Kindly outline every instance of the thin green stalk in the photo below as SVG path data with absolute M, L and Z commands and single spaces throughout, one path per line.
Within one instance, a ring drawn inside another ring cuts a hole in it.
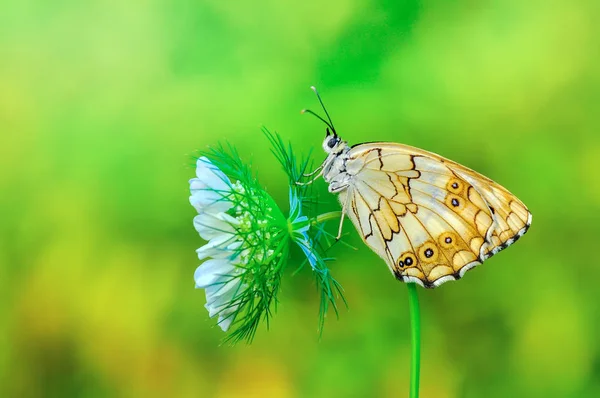
M 411 361 L 410 384 L 410 391 L 409 398 L 418 398 L 419 394 L 420 362 L 420 314 L 416 283 L 407 283 L 409 301 L 411 328 Z
M 328 220 L 335 219 L 339 219 L 341 216 L 342 212 L 340 211 L 332 211 L 334 212 L 330 212 L 322 214 L 316 217 L 316 223 L 322 223 Z

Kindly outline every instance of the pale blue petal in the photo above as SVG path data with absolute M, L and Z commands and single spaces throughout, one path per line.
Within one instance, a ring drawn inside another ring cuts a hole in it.
M 305 231 L 300 238 L 295 238 L 294 240 L 300 247 L 304 253 L 308 260 L 312 268 L 315 268 L 317 264 L 317 258 L 313 251 L 308 235 Z
M 292 222 L 294 233 L 306 234 L 305 233 L 309 230 L 310 224 L 306 222 L 308 221 L 308 217 L 306 216 L 301 216 L 297 218 Z M 299 228 L 296 225 L 301 223 L 305 225 Z
M 295 220 L 293 219 L 295 219 L 301 215 L 302 206 L 301 202 L 298 197 L 294 190 L 290 187 L 289 191 L 290 209 L 290 215 L 289 219 Z

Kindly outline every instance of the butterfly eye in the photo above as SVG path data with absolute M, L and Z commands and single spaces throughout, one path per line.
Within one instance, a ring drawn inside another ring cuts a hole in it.
M 337 138 L 333 138 L 328 141 L 327 145 L 329 148 L 333 148 L 337 143 Z

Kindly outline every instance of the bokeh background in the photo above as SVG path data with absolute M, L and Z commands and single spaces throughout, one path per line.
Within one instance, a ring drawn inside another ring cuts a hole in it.
M 259 130 L 262 123 L 291 141 L 298 153 L 313 149 L 318 162 L 324 126 L 298 110 L 319 107 L 308 86 L 319 87 L 340 133 L 351 143 L 378 140 L 401 142 L 434 151 L 480 171 L 506 186 L 531 208 L 534 226 L 521 241 L 458 281 L 432 291 L 419 289 L 423 315 L 422 397 L 600 397 L 600 262 L 596 253 L 600 219 L 600 33 L 598 0 L 368 1 L 195 0 L 71 1 L 7 0 L 0 6 L 0 395 L 7 397 L 138 397 L 407 397 L 410 345 L 406 287 L 392 278 L 385 265 L 362 245 L 349 223 L 347 240 L 361 249 L 357 252 L 337 246 L 332 272 L 345 288 L 350 310 L 342 310 L 338 321 L 329 313 L 321 341 L 317 333 L 318 297 L 309 271 L 285 278 L 277 314 L 268 330 L 260 328 L 253 345 L 220 346 L 223 334 L 203 309 L 204 291 L 195 290 L 192 275 L 198 263 L 194 250 L 203 243 L 192 226 L 193 209 L 188 202 L 188 179 L 193 176 L 191 154 L 226 139 L 235 145 L 282 207 L 286 207 L 287 183 Z M 338 205 L 320 180 L 318 187 L 332 210 Z

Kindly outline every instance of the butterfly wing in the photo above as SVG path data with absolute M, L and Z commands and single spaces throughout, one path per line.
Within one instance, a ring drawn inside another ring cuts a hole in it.
M 487 178 L 463 166 L 435 154 L 405 145 L 388 143 L 373 143 L 355 146 L 350 150 L 346 166 L 347 170 L 352 176 L 349 187 L 340 193 L 340 201 L 346 208 L 347 213 L 367 245 L 383 258 L 397 278 L 407 282 L 416 282 L 426 287 L 436 287 L 447 281 L 461 278 L 465 272 L 514 242 L 525 233 L 531 222 L 531 215 L 523 203 L 504 188 Z

